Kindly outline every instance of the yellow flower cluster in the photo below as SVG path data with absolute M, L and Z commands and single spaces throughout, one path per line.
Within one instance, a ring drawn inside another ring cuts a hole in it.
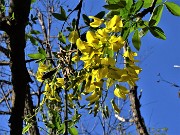
M 99 27 L 104 21 L 104 23 L 106 27 L 105 28 L 101 28 L 94 32 L 95 31 L 87 31 L 86 36 L 87 42 L 83 41 L 79 38 L 76 41 L 77 48 L 80 50 L 83 55 L 80 59 L 84 62 L 84 69 L 89 72 L 84 76 L 84 80 L 86 80 L 85 89 L 85 93 L 93 93 L 86 99 L 91 102 L 96 100 L 99 100 L 103 85 L 103 82 L 107 81 L 106 82 L 107 87 L 109 87 L 116 82 L 126 82 L 132 86 L 134 86 L 136 81 L 138 80 L 138 75 L 141 70 L 138 66 L 135 65 L 136 60 L 134 60 L 134 57 L 138 55 L 129 49 L 123 54 L 124 59 L 126 59 L 126 67 L 122 69 L 116 66 L 116 62 L 114 58 L 114 53 L 118 52 L 124 46 L 125 42 L 121 36 L 117 36 L 121 31 L 123 26 L 123 22 L 119 16 L 115 15 L 110 21 L 106 22 L 102 19 L 97 18 L 92 16 L 89 17 L 95 20 L 89 25 L 92 27 Z M 117 86 L 114 91 L 114 93 L 117 97 L 125 99 L 126 98 L 126 94 L 128 94 L 128 90 L 125 87 L 117 85 Z M 109 54 L 109 52 L 112 52 L 112 55 Z M 77 58 L 77 53 L 76 56 Z
M 54 81 L 50 80 L 50 81 L 44 79 L 43 77 L 46 72 L 49 72 L 49 67 L 44 64 L 40 62 L 39 65 L 38 70 L 36 74 L 36 79 L 40 82 L 44 82 L 45 84 L 45 89 L 43 93 L 46 97 L 46 99 L 53 100 L 55 100 L 59 102 L 60 100 L 60 96 L 59 98 L 57 91 L 56 93 L 56 89 L 60 87 L 64 88 L 64 78 L 56 78 L 52 80 Z

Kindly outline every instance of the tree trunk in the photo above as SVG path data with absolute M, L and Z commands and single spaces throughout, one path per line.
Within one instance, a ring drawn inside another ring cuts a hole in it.
M 30 82 L 30 78 L 26 68 L 25 55 L 24 50 L 26 45 L 25 36 L 25 28 L 28 20 L 28 16 L 30 11 L 30 6 L 31 0 L 11 0 L 10 3 L 10 7 L 9 16 L 11 17 L 9 29 L 6 31 L 10 38 L 10 65 L 12 76 L 13 93 L 12 96 L 12 111 L 11 116 L 9 120 L 10 126 L 10 134 L 13 135 L 21 135 L 22 133 L 23 125 L 23 121 L 25 102 L 25 96 L 28 89 L 28 83 Z

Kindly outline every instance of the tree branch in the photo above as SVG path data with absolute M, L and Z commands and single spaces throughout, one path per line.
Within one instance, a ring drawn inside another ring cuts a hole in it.
M 0 46 L 0 52 L 4 53 L 6 56 L 7 57 L 9 57 L 10 51 L 6 48 L 2 46 Z
M 142 135 L 148 135 L 148 132 L 146 127 L 144 121 L 143 117 L 141 116 L 140 107 L 141 106 L 139 100 L 137 96 L 137 86 L 135 86 L 131 88 L 129 95 L 130 102 L 131 104 L 131 108 L 133 116 L 133 121 L 135 122 L 136 128 L 139 134 Z
M 146 14 L 151 13 L 151 15 L 153 11 L 157 2 L 157 0 L 153 0 L 152 5 L 148 8 L 144 9 L 144 10 L 136 15 L 136 17 L 141 18 L 143 18 Z
M 6 61 L 0 61 L 0 66 L 9 66 L 10 62 Z

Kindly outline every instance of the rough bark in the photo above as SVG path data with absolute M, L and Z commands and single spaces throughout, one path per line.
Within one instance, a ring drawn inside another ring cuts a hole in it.
M 137 86 L 135 86 L 131 88 L 129 95 L 130 100 L 131 104 L 131 108 L 133 116 L 134 123 L 135 123 L 137 131 L 140 135 L 148 135 L 148 132 L 146 127 L 144 121 L 143 117 L 141 115 L 140 108 L 140 104 L 139 100 L 137 96 Z

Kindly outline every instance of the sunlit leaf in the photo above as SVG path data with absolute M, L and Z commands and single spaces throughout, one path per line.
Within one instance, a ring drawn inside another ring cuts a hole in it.
M 33 59 L 45 59 L 45 56 L 44 55 L 40 53 L 35 53 L 37 54 L 28 54 L 29 57 Z
M 144 4 L 143 7 L 146 8 L 150 7 L 152 4 L 152 2 L 155 0 L 144 0 Z M 162 3 L 162 0 L 157 0 L 156 4 L 158 4 Z
M 176 16 L 180 16 L 180 6 L 172 2 L 165 2 L 165 4 L 167 8 L 170 12 L 171 13 Z
M 122 0 L 107 0 L 105 1 L 109 4 L 115 4 L 120 2 Z
M 134 33 L 132 40 L 132 42 L 134 46 L 137 50 L 139 50 L 141 46 L 141 42 L 139 34 L 139 31 L 137 29 Z
M 149 26 L 156 26 L 159 22 L 161 18 L 163 10 L 164 5 L 163 7 L 163 5 L 160 5 L 156 7 L 152 14 L 151 18 L 149 22 Z
M 78 130 L 74 127 L 70 128 L 69 129 L 69 133 L 72 135 L 78 135 Z
M 38 47 L 38 51 L 39 53 L 44 55 L 46 58 L 46 53 L 44 49 L 40 47 Z
M 28 130 L 29 132 L 29 127 L 30 129 L 32 125 L 31 124 L 27 124 L 23 129 L 22 134 L 25 134 Z
M 144 3 L 144 1 L 140 0 L 138 1 L 137 1 L 133 7 L 133 13 L 135 13 L 139 12 L 142 7 Z

